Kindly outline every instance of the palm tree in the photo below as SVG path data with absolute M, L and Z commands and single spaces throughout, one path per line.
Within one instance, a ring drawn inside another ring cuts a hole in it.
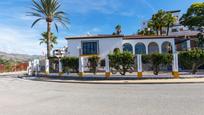
M 59 9 L 61 5 L 58 1 L 59 0 L 32 0 L 33 5 L 32 10 L 31 12 L 28 12 L 30 17 L 31 16 L 37 17 L 37 18 L 33 23 L 31 27 L 32 27 L 37 23 L 42 20 L 45 20 L 47 23 L 47 58 L 51 57 L 50 56 L 50 46 L 51 32 L 51 27 L 53 22 L 58 33 L 58 23 L 59 23 L 66 28 L 68 28 L 69 20 L 69 19 L 65 17 L 65 12 L 59 10 Z
M 166 13 L 165 18 L 166 19 L 164 19 L 166 24 L 165 25 L 167 28 L 167 32 L 166 34 L 168 37 L 169 33 L 169 29 L 171 25 L 172 27 L 173 23 L 174 25 L 176 21 L 176 17 L 171 14 L 173 13 L 168 13 L 170 12 Z
M 57 37 L 52 33 L 51 32 L 50 45 L 50 51 L 54 46 L 54 44 L 57 44 Z M 44 32 L 41 34 L 42 38 L 40 40 L 40 45 L 45 43 L 46 44 L 47 44 L 48 36 L 47 32 Z
M 162 35 L 162 28 L 165 27 L 165 16 L 166 12 L 162 10 L 160 10 L 155 14 L 154 14 L 148 24 L 149 27 L 155 29 L 155 30 L 157 34 L 158 36 L 159 34 Z
M 121 31 L 122 33 L 122 29 L 121 25 L 117 24 L 119 25 L 116 25 L 115 29 L 116 31 L 116 35 L 120 35 Z

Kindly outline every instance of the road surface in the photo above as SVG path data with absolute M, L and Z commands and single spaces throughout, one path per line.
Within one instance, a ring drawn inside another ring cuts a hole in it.
M 16 79 L 16 75 L 12 75 L 8 76 L 0 76 L 0 115 L 204 115 L 204 84 L 192 84 L 156 85 L 114 85 L 79 84 L 53 83 L 34 81 L 25 80 L 17 78 Z

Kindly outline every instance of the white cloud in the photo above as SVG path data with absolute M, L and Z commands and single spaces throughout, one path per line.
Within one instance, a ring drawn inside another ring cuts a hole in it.
M 42 54 L 43 50 L 45 50 L 45 48 L 39 45 L 39 37 L 36 31 L 32 31 L 28 29 L 29 30 L 20 30 L 19 28 L 4 26 L 6 25 L 0 25 L 1 26 L 0 31 L 0 40 L 1 38 L 0 47 L 0 51 L 2 51 L 10 53 L 30 54 Z
M 71 11 L 83 14 L 85 14 L 92 11 L 96 11 L 106 14 L 110 14 L 114 13 L 119 10 L 119 8 L 123 5 L 117 0 L 97 0 L 99 1 L 93 0 L 74 0 L 70 1 L 64 0 L 63 3 L 68 4 L 69 4 L 68 10 L 69 9 Z
M 120 13 L 122 14 L 120 15 L 125 16 L 134 16 L 135 14 L 135 12 L 133 11 L 127 11 L 125 12 L 125 11 Z
M 154 12 L 156 11 L 156 10 L 153 5 L 152 5 L 146 0 L 141 0 L 142 2 Z

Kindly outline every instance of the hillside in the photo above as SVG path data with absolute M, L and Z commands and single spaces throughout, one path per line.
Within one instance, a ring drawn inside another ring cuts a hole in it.
M 38 58 L 38 59 L 43 57 L 39 55 L 34 55 L 20 54 L 9 53 L 1 52 L 0 50 L 0 58 L 3 59 L 9 60 L 20 61 L 27 61 L 32 60 Z

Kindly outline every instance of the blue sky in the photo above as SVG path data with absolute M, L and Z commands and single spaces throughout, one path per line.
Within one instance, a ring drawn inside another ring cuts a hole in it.
M 56 33 L 56 36 L 59 38 L 57 47 L 61 47 L 66 46 L 65 36 L 71 36 L 87 34 L 87 33 L 94 34 L 111 34 L 114 30 L 115 25 L 122 24 L 123 34 L 132 34 L 136 32 L 141 26 L 142 21 L 147 20 L 151 17 L 151 15 L 160 9 L 167 10 L 181 10 L 183 14 L 193 2 L 201 2 L 204 0 L 59 0 L 62 4 L 61 10 L 63 10 L 69 14 L 68 17 L 70 18 L 71 24 L 69 30 L 61 28 L 60 29 L 59 33 L 55 32 L 54 27 L 52 31 Z M 31 24 L 35 18 L 26 16 L 26 12 L 30 10 L 31 4 L 31 0 L 1 0 L 0 3 L 0 38 L 1 39 L 0 46 L 0 51 L 3 51 L 11 53 L 36 54 L 41 54 L 46 51 L 44 45 L 42 46 L 39 45 L 40 34 L 46 30 L 46 25 L 43 21 L 38 24 L 33 28 L 30 28 Z

